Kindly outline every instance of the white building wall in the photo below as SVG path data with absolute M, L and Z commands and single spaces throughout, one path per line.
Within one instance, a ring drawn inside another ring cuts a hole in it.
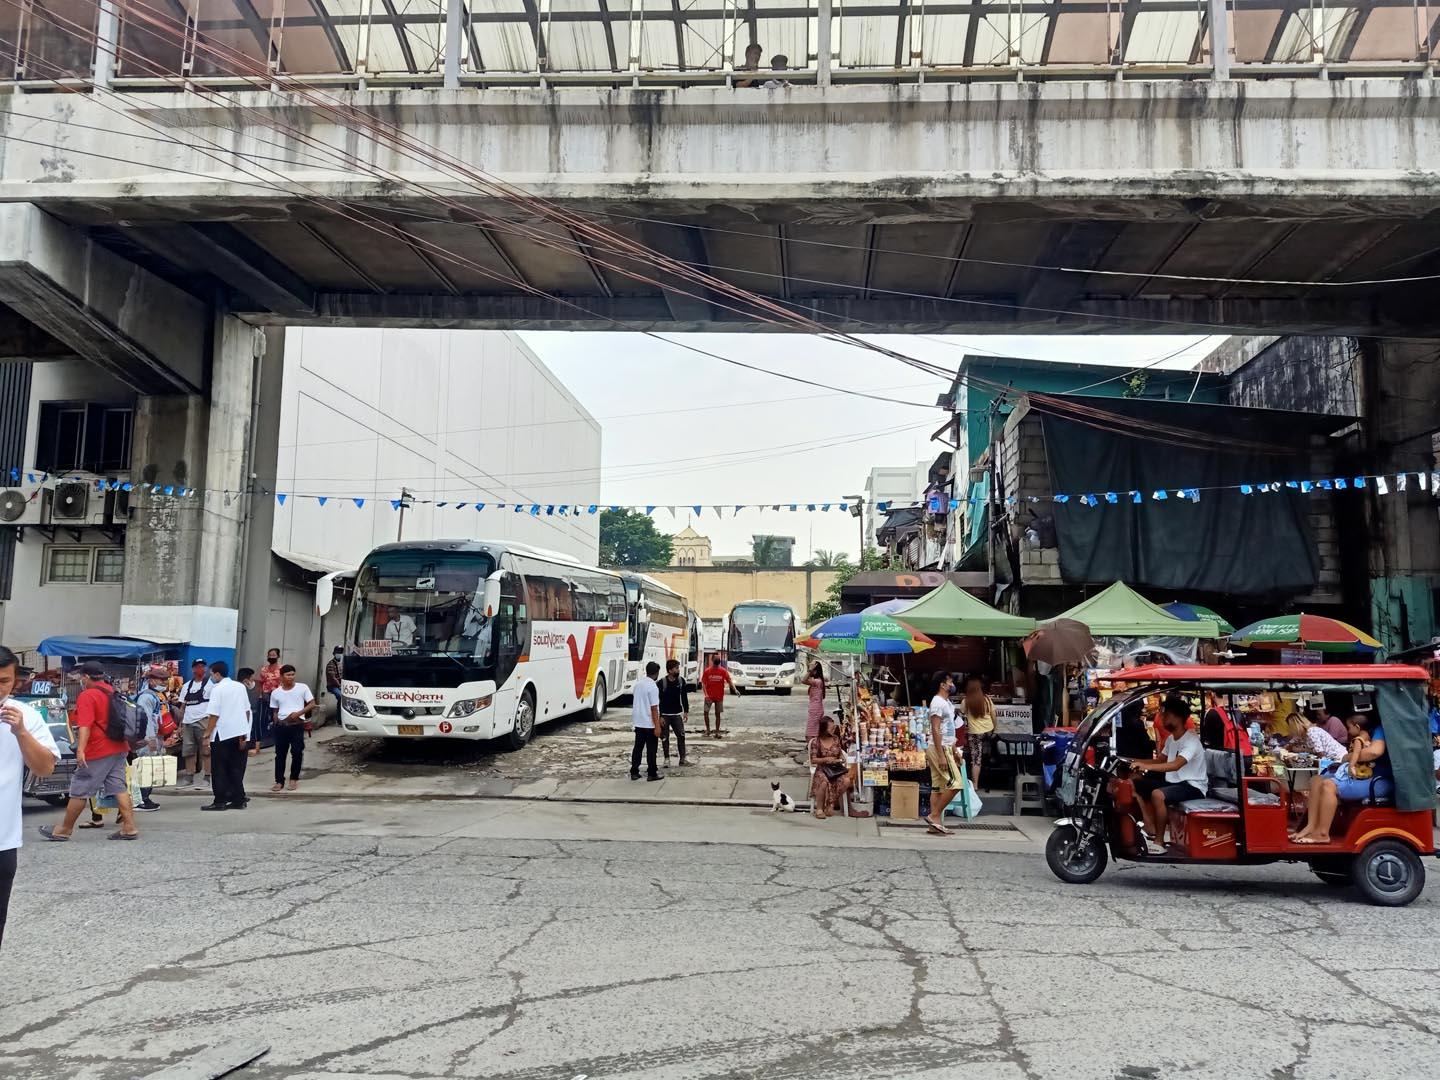
M 925 461 L 908 467 L 876 467 L 872 469 L 865 485 L 867 521 L 866 529 L 869 542 L 874 545 L 877 528 L 884 522 L 884 516 L 875 509 L 877 503 L 887 503 L 894 507 L 905 507 L 917 504 L 925 489 L 929 466 Z
M 47 548 L 77 546 L 76 538 L 64 529 L 57 530 L 53 546 L 37 529 L 27 529 L 23 543 L 17 543 L 11 600 L 0 603 L 0 630 L 4 644 L 17 651 L 29 653 L 43 638 L 60 634 L 113 634 L 118 626 L 121 597 L 120 584 L 44 584 L 44 573 Z M 33 366 L 24 460 L 28 466 L 34 464 L 41 402 L 50 401 L 84 401 L 120 404 L 134 402 L 134 392 L 85 361 L 47 361 Z M 111 548 L 122 547 L 97 529 L 83 529 L 78 546 Z
M 479 538 L 522 541 L 594 562 L 598 556 L 598 515 L 559 516 L 558 506 L 598 503 L 601 427 L 515 333 L 482 331 L 292 328 L 287 330 L 278 489 L 289 496 L 324 495 L 328 502 L 290 496 L 276 511 L 274 549 L 354 568 L 373 546 L 396 540 L 398 516 L 391 503 L 405 486 L 418 501 L 405 514 L 404 539 Z M 527 513 L 531 502 L 543 505 L 538 518 Z M 514 503 L 527 504 L 526 513 L 513 513 Z M 545 505 L 557 506 L 556 515 L 545 515 Z

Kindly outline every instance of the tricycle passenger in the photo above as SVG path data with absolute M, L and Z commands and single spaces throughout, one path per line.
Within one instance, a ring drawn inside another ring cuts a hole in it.
M 1370 799 L 1380 803 L 1394 798 L 1393 776 L 1383 729 L 1374 713 L 1355 714 L 1346 722 L 1350 741 L 1348 755 L 1344 762 L 1329 767 L 1311 786 L 1306 825 L 1290 838 L 1297 844 L 1327 844 L 1331 842 L 1330 831 L 1340 801 L 1358 802 Z
M 1135 782 L 1135 792 L 1140 803 L 1146 831 L 1147 851 L 1151 854 L 1164 854 L 1164 833 L 1169 823 L 1169 807 L 1193 799 L 1206 797 L 1208 789 L 1208 775 L 1205 756 L 1199 733 L 1190 726 L 1191 709 L 1183 697 L 1172 694 L 1166 698 L 1161 708 L 1160 721 L 1169 736 L 1164 745 L 1165 761 L 1136 761 L 1131 764 L 1134 770 L 1142 774 Z

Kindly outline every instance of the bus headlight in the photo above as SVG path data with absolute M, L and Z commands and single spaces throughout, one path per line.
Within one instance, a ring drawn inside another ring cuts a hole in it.
M 733 662 L 729 664 L 729 671 L 732 676 L 745 677 L 745 671 L 743 666 Z
M 451 718 L 455 719 L 467 717 L 490 706 L 494 695 L 488 695 L 482 697 L 457 701 L 451 707 L 447 715 Z
M 793 677 L 796 670 L 794 664 L 787 664 L 780 667 L 778 671 L 778 676 L 782 678 Z
M 351 697 L 342 697 L 342 707 L 344 711 L 352 715 L 363 717 L 373 715 L 368 705 L 362 699 Z

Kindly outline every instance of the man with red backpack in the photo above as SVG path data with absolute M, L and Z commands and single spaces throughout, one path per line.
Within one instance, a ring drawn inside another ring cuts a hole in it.
M 132 802 L 126 781 L 127 758 L 132 748 L 127 738 L 126 707 L 133 712 L 134 706 L 124 702 L 107 680 L 103 667 L 97 661 L 87 661 L 78 668 L 82 690 L 77 701 L 75 713 L 77 769 L 72 776 L 64 820 L 60 826 L 41 826 L 40 831 L 49 841 L 70 841 L 73 830 L 89 799 L 116 796 L 121 825 L 119 830 L 109 835 L 111 839 L 134 840 L 138 835 Z
M 1215 693 L 1207 691 L 1205 695 L 1206 711 L 1202 720 L 1200 733 L 1202 745 L 1207 749 L 1234 751 L 1238 743 L 1247 771 L 1253 750 L 1248 731 L 1232 718 Z

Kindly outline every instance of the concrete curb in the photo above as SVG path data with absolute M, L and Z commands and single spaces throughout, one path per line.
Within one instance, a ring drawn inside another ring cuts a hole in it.
M 682 805 L 768 809 L 772 805 L 769 801 L 713 799 L 681 797 L 607 796 L 571 796 L 515 794 L 439 793 L 331 792 L 306 789 L 293 792 L 258 791 L 250 793 L 250 799 L 282 800 L 297 799 L 350 799 L 417 802 L 428 801 L 510 801 L 599 804 Z M 175 790 L 155 789 L 156 798 L 172 798 L 211 797 L 211 792 L 199 790 Z M 796 803 L 808 808 L 809 803 Z

